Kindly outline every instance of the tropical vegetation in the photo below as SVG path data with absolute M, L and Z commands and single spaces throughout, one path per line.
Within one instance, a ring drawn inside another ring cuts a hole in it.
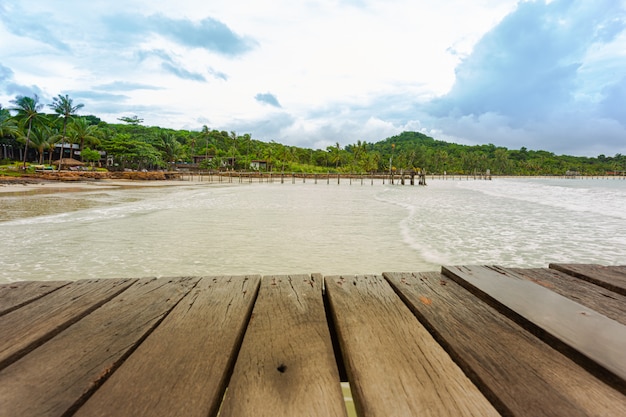
M 61 169 L 65 162 L 76 158 L 86 164 L 106 166 L 109 170 L 145 170 L 190 168 L 217 170 L 242 170 L 259 169 L 277 172 L 344 173 L 396 172 L 421 170 L 431 174 L 556 175 L 563 175 L 569 172 L 585 175 L 623 174 L 626 169 L 626 156 L 619 154 L 613 156 L 581 157 L 555 154 L 547 151 L 522 148 L 517 150 L 491 144 L 470 146 L 441 141 L 418 132 L 407 132 L 373 143 L 359 140 L 355 143 L 343 146 L 333 137 L 335 144 L 324 149 L 311 149 L 254 139 L 249 133 L 241 134 L 201 126 L 197 131 L 179 130 L 153 126 L 144 126 L 142 119 L 135 115 L 120 118 L 118 123 L 108 123 L 93 115 L 81 116 L 76 114 L 84 105 L 75 102 L 67 95 L 59 95 L 47 106 L 54 112 L 50 114 L 43 113 L 44 104 L 35 96 L 17 96 L 8 108 L 0 106 L 0 164 L 20 161 L 24 169 L 28 163 L 51 164 L 55 155 L 57 168 Z

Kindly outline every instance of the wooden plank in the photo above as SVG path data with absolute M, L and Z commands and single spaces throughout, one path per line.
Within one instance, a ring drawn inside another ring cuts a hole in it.
M 70 283 L 72 281 L 23 281 L 0 285 L 0 316 L 5 314 L 31 302 Z
M 612 271 L 622 274 L 626 275 L 626 265 L 615 265 L 613 266 L 607 266 L 606 268 Z
M 74 416 L 183 416 L 187 417 L 216 415 L 250 315 L 260 281 L 260 276 L 240 277 L 205 277 L 177 306 L 158 327 L 78 411 Z
M 263 277 L 259 293 L 220 413 L 220 417 L 235 416 L 346 416 L 346 410 L 323 304 L 321 276 L 292 275 Z
M 626 325 L 626 296 L 614 292 L 605 288 L 577 278 L 553 269 L 543 268 L 533 268 L 529 269 L 515 268 L 501 268 L 504 273 L 510 274 L 533 282 L 549 289 L 621 323 Z
M 146 336 L 196 283 L 198 279 L 178 278 L 174 279 L 146 279 L 138 281 L 127 290 L 27 355 L 0 371 L 0 409 L 6 416 L 56 416 L 70 414 L 88 398 L 92 393 L 119 365 L 123 360 Z
M 109 280 L 82 280 L 73 282 L 23 307 L 0 317 L 0 368 L 1 369 L 79 320 L 129 287 L 135 281 L 127 279 L 111 279 Z
M 620 415 L 626 408 L 626 397 L 591 375 L 583 368 L 510 320 L 441 274 L 434 273 L 385 273 L 386 277 L 420 320 L 446 349 L 461 367 L 475 382 L 503 415 L 512 415 L 521 417 L 594 416 Z
M 532 282 L 521 279 L 484 266 L 457 266 L 453 267 L 442 267 L 442 273 L 484 299 L 496 303 L 506 308 L 506 313 L 510 313 L 526 325 L 540 329 L 615 375 L 623 381 L 626 379 L 626 326 L 597 312 Z M 543 339 L 551 344 L 551 339 Z
M 418 321 L 381 276 L 361 276 L 355 277 L 338 276 L 325 278 L 326 288 L 333 317 L 358 416 L 494 416 L 499 415 L 490 403 Z
M 587 281 L 623 295 L 626 295 L 626 275 L 618 268 L 613 268 L 600 265 L 566 264 L 550 264 L 549 268 L 557 270 Z

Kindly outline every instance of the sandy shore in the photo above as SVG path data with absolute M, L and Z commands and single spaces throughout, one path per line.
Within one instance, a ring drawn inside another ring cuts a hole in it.
M 189 185 L 191 181 L 169 180 L 112 180 L 106 179 L 94 181 L 73 181 L 69 182 L 59 181 L 52 181 L 25 179 L 19 178 L 8 180 L 6 179 L 10 177 L 0 177 L 0 195 L 29 192 L 38 193 L 43 193 L 70 192 L 96 190 L 107 188 L 149 187 L 159 187 Z

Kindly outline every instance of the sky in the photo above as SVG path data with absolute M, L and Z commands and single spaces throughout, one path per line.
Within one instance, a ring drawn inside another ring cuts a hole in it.
M 15 96 L 36 94 L 45 105 L 61 93 L 84 105 L 79 114 L 93 114 L 110 123 L 119 123 L 118 118 L 138 116 L 145 125 L 189 130 L 212 129 L 251 134 L 254 139 L 322 150 L 336 143 L 377 142 L 405 131 L 418 131 L 440 140 L 469 145 L 490 144 L 515 149 L 545 150 L 559 154 L 589 156 L 626 154 L 626 0 L 245 0 L 177 1 L 143 0 L 20 0 L 0 3 L 0 105 L 10 107 Z

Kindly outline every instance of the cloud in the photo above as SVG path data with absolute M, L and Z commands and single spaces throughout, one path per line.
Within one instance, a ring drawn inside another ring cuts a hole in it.
M 607 145 L 615 142 L 612 138 L 621 133 L 601 120 L 607 118 L 624 122 L 624 112 L 615 108 L 624 97 L 624 80 L 601 79 L 586 69 L 590 66 L 595 67 L 615 64 L 608 62 L 589 62 L 589 55 L 593 49 L 614 41 L 626 28 L 623 7 L 613 0 L 599 0 L 592 3 L 567 0 L 555 0 L 549 3 L 541 1 L 519 2 L 517 9 L 481 38 L 470 55 L 457 66 L 455 83 L 447 94 L 428 103 L 423 109 L 433 118 L 432 122 L 449 135 L 468 138 L 479 143 L 489 141 L 526 146 L 532 143 L 544 147 L 549 141 L 555 150 L 590 148 L 585 144 L 592 136 L 593 129 L 606 129 Z M 625 65 L 626 61 L 623 55 L 617 58 Z M 599 104 L 594 97 L 605 97 Z M 590 119 L 595 115 L 599 120 Z
M 215 129 L 251 133 L 255 139 L 319 148 L 339 141 L 344 146 L 358 140 L 374 142 L 407 130 L 417 130 L 439 139 L 468 144 L 490 143 L 515 149 L 523 146 L 570 154 L 626 153 L 626 5 L 623 0 L 506 0 L 417 2 L 410 0 L 340 0 L 309 2 L 304 5 L 286 0 L 271 2 L 204 2 L 178 0 L 174 3 L 127 0 L 123 4 L 113 0 L 64 0 L 62 9 L 55 2 L 36 0 L 27 4 L 5 1 L 0 4 L 0 101 L 7 103 L 18 94 L 51 97 L 61 91 L 86 104 L 85 110 L 114 124 L 121 115 L 136 114 L 148 125 L 193 129 L 205 124 Z M 271 93 L 261 89 L 271 85 Z
M 190 80 L 203 82 L 207 79 L 201 74 L 196 72 L 192 72 L 186 69 L 173 58 L 170 53 L 160 49 L 153 49 L 151 50 L 140 50 L 135 53 L 138 58 L 142 61 L 149 60 L 153 58 L 158 61 L 162 61 L 160 64 L 160 68 L 164 71 L 185 80 Z
M 257 42 L 250 38 L 238 35 L 225 24 L 215 19 L 208 17 L 196 22 L 186 19 L 174 19 L 158 14 L 143 16 L 136 14 L 116 14 L 102 18 L 111 32 L 115 32 L 119 41 L 127 44 L 129 36 L 133 39 L 143 39 L 150 34 L 161 36 L 186 47 L 198 48 L 232 57 L 241 55 L 251 50 L 257 46 Z
M 123 81 L 116 81 L 108 83 L 97 85 L 92 88 L 99 90 L 123 91 L 146 90 L 162 90 L 163 87 L 152 85 L 140 83 Z
M 151 58 L 156 58 L 163 61 L 170 63 L 174 63 L 174 60 L 168 52 L 162 49 L 150 49 L 148 50 L 144 49 L 140 49 L 135 52 L 135 56 L 141 61 L 149 60 Z
M 191 72 L 183 68 L 179 67 L 167 62 L 163 62 L 161 65 L 162 69 L 182 79 L 190 80 L 195 81 L 206 81 L 205 77 L 202 74 Z
M 255 95 L 255 99 L 259 102 L 266 104 L 268 104 L 274 107 L 280 108 L 282 107 L 279 102 L 275 95 L 274 95 L 270 93 L 259 93 Z
M 14 74 L 12 70 L 4 65 L 0 64 L 0 83 L 3 84 L 13 79 Z
M 604 88 L 602 92 L 604 97 L 600 103 L 599 107 L 600 111 L 600 114 L 608 118 L 618 121 L 622 126 L 626 127 L 626 76 L 618 82 Z
M 19 84 L 14 81 L 14 73 L 12 69 L 1 64 L 0 65 L 0 94 L 23 96 L 32 96 L 35 94 L 41 97 L 44 95 L 42 91 L 39 87 L 33 85 L 29 86 Z
M 209 74 L 215 78 L 227 81 L 229 77 L 228 76 L 226 73 L 213 69 L 215 68 L 209 67 L 207 70 Z
M 84 91 L 76 90 L 73 90 L 66 93 L 74 98 L 78 101 L 82 99 L 92 100 L 97 101 L 113 101 L 118 102 L 123 101 L 129 98 L 129 96 L 120 94 L 111 93 L 111 92 L 91 90 Z
M 33 39 L 53 47 L 58 50 L 66 51 L 70 51 L 70 46 L 59 38 L 53 27 L 49 27 L 44 23 L 49 21 L 49 16 L 43 13 L 39 13 L 31 11 L 28 13 L 24 12 L 18 4 L 8 4 L 0 5 L 0 19 L 5 28 L 10 32 L 20 37 Z

